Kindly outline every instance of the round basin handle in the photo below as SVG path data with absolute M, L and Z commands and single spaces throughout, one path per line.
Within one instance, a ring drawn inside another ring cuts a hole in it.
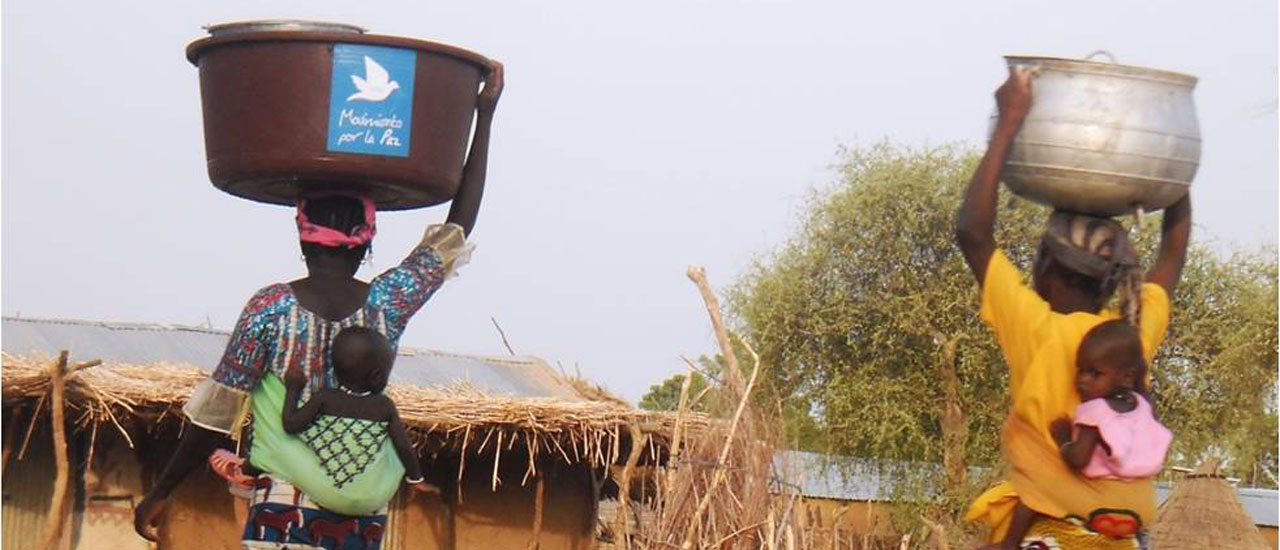
M 1096 57 L 1101 56 L 1106 56 L 1106 62 L 1113 64 L 1117 64 L 1118 63 L 1114 55 L 1109 52 L 1108 50 L 1095 50 L 1083 58 L 1086 60 L 1092 60 Z
M 490 109 L 494 108 L 503 91 L 504 85 L 504 68 L 502 64 L 495 60 L 489 60 L 487 70 L 483 78 L 483 86 L 480 92 L 480 100 L 491 102 Z

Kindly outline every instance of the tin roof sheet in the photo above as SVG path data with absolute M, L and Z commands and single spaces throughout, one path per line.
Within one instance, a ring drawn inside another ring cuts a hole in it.
M 176 325 L 4 317 L 0 330 L 3 352 L 14 355 L 41 354 L 52 356 L 64 349 L 71 351 L 74 360 L 101 359 L 107 362 L 146 364 L 163 362 L 185 364 L 210 372 L 224 352 L 229 332 L 205 328 Z M 485 356 L 465 355 L 421 348 L 400 347 L 391 378 L 393 382 L 426 387 L 446 387 L 463 381 L 489 394 L 523 397 L 579 398 L 578 393 L 542 359 L 530 356 Z

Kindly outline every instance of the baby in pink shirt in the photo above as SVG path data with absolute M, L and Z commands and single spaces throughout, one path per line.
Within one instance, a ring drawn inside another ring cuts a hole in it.
M 1074 421 L 1063 417 L 1052 424 L 1051 433 L 1060 446 L 1062 456 L 1069 466 L 1088 478 L 1131 480 L 1148 478 L 1160 474 L 1173 434 L 1156 420 L 1145 390 L 1146 365 L 1143 358 L 1140 337 L 1136 328 L 1121 321 L 1110 321 L 1093 328 L 1082 341 L 1077 356 L 1076 387 L 1083 401 L 1076 411 Z
M 1172 433 L 1156 420 L 1145 389 L 1146 365 L 1137 328 L 1121 320 L 1103 322 L 1090 330 L 1081 342 L 1077 355 L 1076 388 L 1083 401 L 1076 411 L 1074 420 L 1064 417 L 1054 421 L 1050 427 L 1051 434 L 1060 447 L 1062 458 L 1072 468 L 1088 478 L 1134 480 L 1152 477 L 1160 473 L 1172 439 Z M 1015 509 L 1013 522 L 1003 541 L 985 546 L 981 550 L 1016 549 L 1038 514 L 1020 501 Z

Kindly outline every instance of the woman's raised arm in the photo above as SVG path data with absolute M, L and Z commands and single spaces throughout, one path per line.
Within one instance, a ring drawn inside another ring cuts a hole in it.
M 1170 296 L 1180 277 L 1186 260 L 1191 226 L 1191 212 L 1190 193 L 1164 210 L 1162 222 L 1162 236 L 1155 262 L 1146 274 L 1146 281 L 1160 285 Z
M 503 65 L 494 61 L 478 99 L 476 130 L 463 172 L 461 184 L 457 193 L 452 202 L 447 221 L 461 226 L 465 234 L 469 235 L 474 227 L 482 198 L 486 178 L 491 125 L 494 112 L 504 85 Z
M 996 127 L 988 147 L 968 186 L 963 202 L 957 216 L 955 237 L 968 265 L 980 284 L 984 281 L 987 265 L 995 249 L 994 231 L 999 175 L 1013 142 L 1030 108 L 1031 96 L 1031 77 L 1028 71 L 1011 69 L 1009 78 L 995 93 L 999 114 Z

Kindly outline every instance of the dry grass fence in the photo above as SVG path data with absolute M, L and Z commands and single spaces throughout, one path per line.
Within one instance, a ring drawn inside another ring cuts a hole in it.
M 620 504 L 615 522 L 617 545 L 628 549 L 677 549 L 682 550 L 741 549 L 794 550 L 853 548 L 935 548 L 949 550 L 946 528 L 939 522 L 926 520 L 926 527 L 913 542 L 911 532 L 888 541 L 868 533 L 841 533 L 835 526 L 842 512 L 838 512 L 829 528 L 816 518 L 795 485 L 783 482 L 786 465 L 775 460 L 781 428 L 779 417 L 754 405 L 752 397 L 765 366 L 747 344 L 748 358 L 737 358 L 722 318 L 720 307 L 702 269 L 695 267 L 687 272 L 703 298 L 725 365 L 719 390 L 736 404 L 727 420 L 704 424 L 696 430 L 687 429 L 694 403 L 707 394 L 689 395 L 695 367 L 691 362 L 682 387 L 670 439 L 668 460 L 652 472 L 648 485 L 654 493 L 634 498 L 629 471 L 634 462 L 629 460 L 620 483 Z M 744 368 L 739 359 L 749 359 Z

